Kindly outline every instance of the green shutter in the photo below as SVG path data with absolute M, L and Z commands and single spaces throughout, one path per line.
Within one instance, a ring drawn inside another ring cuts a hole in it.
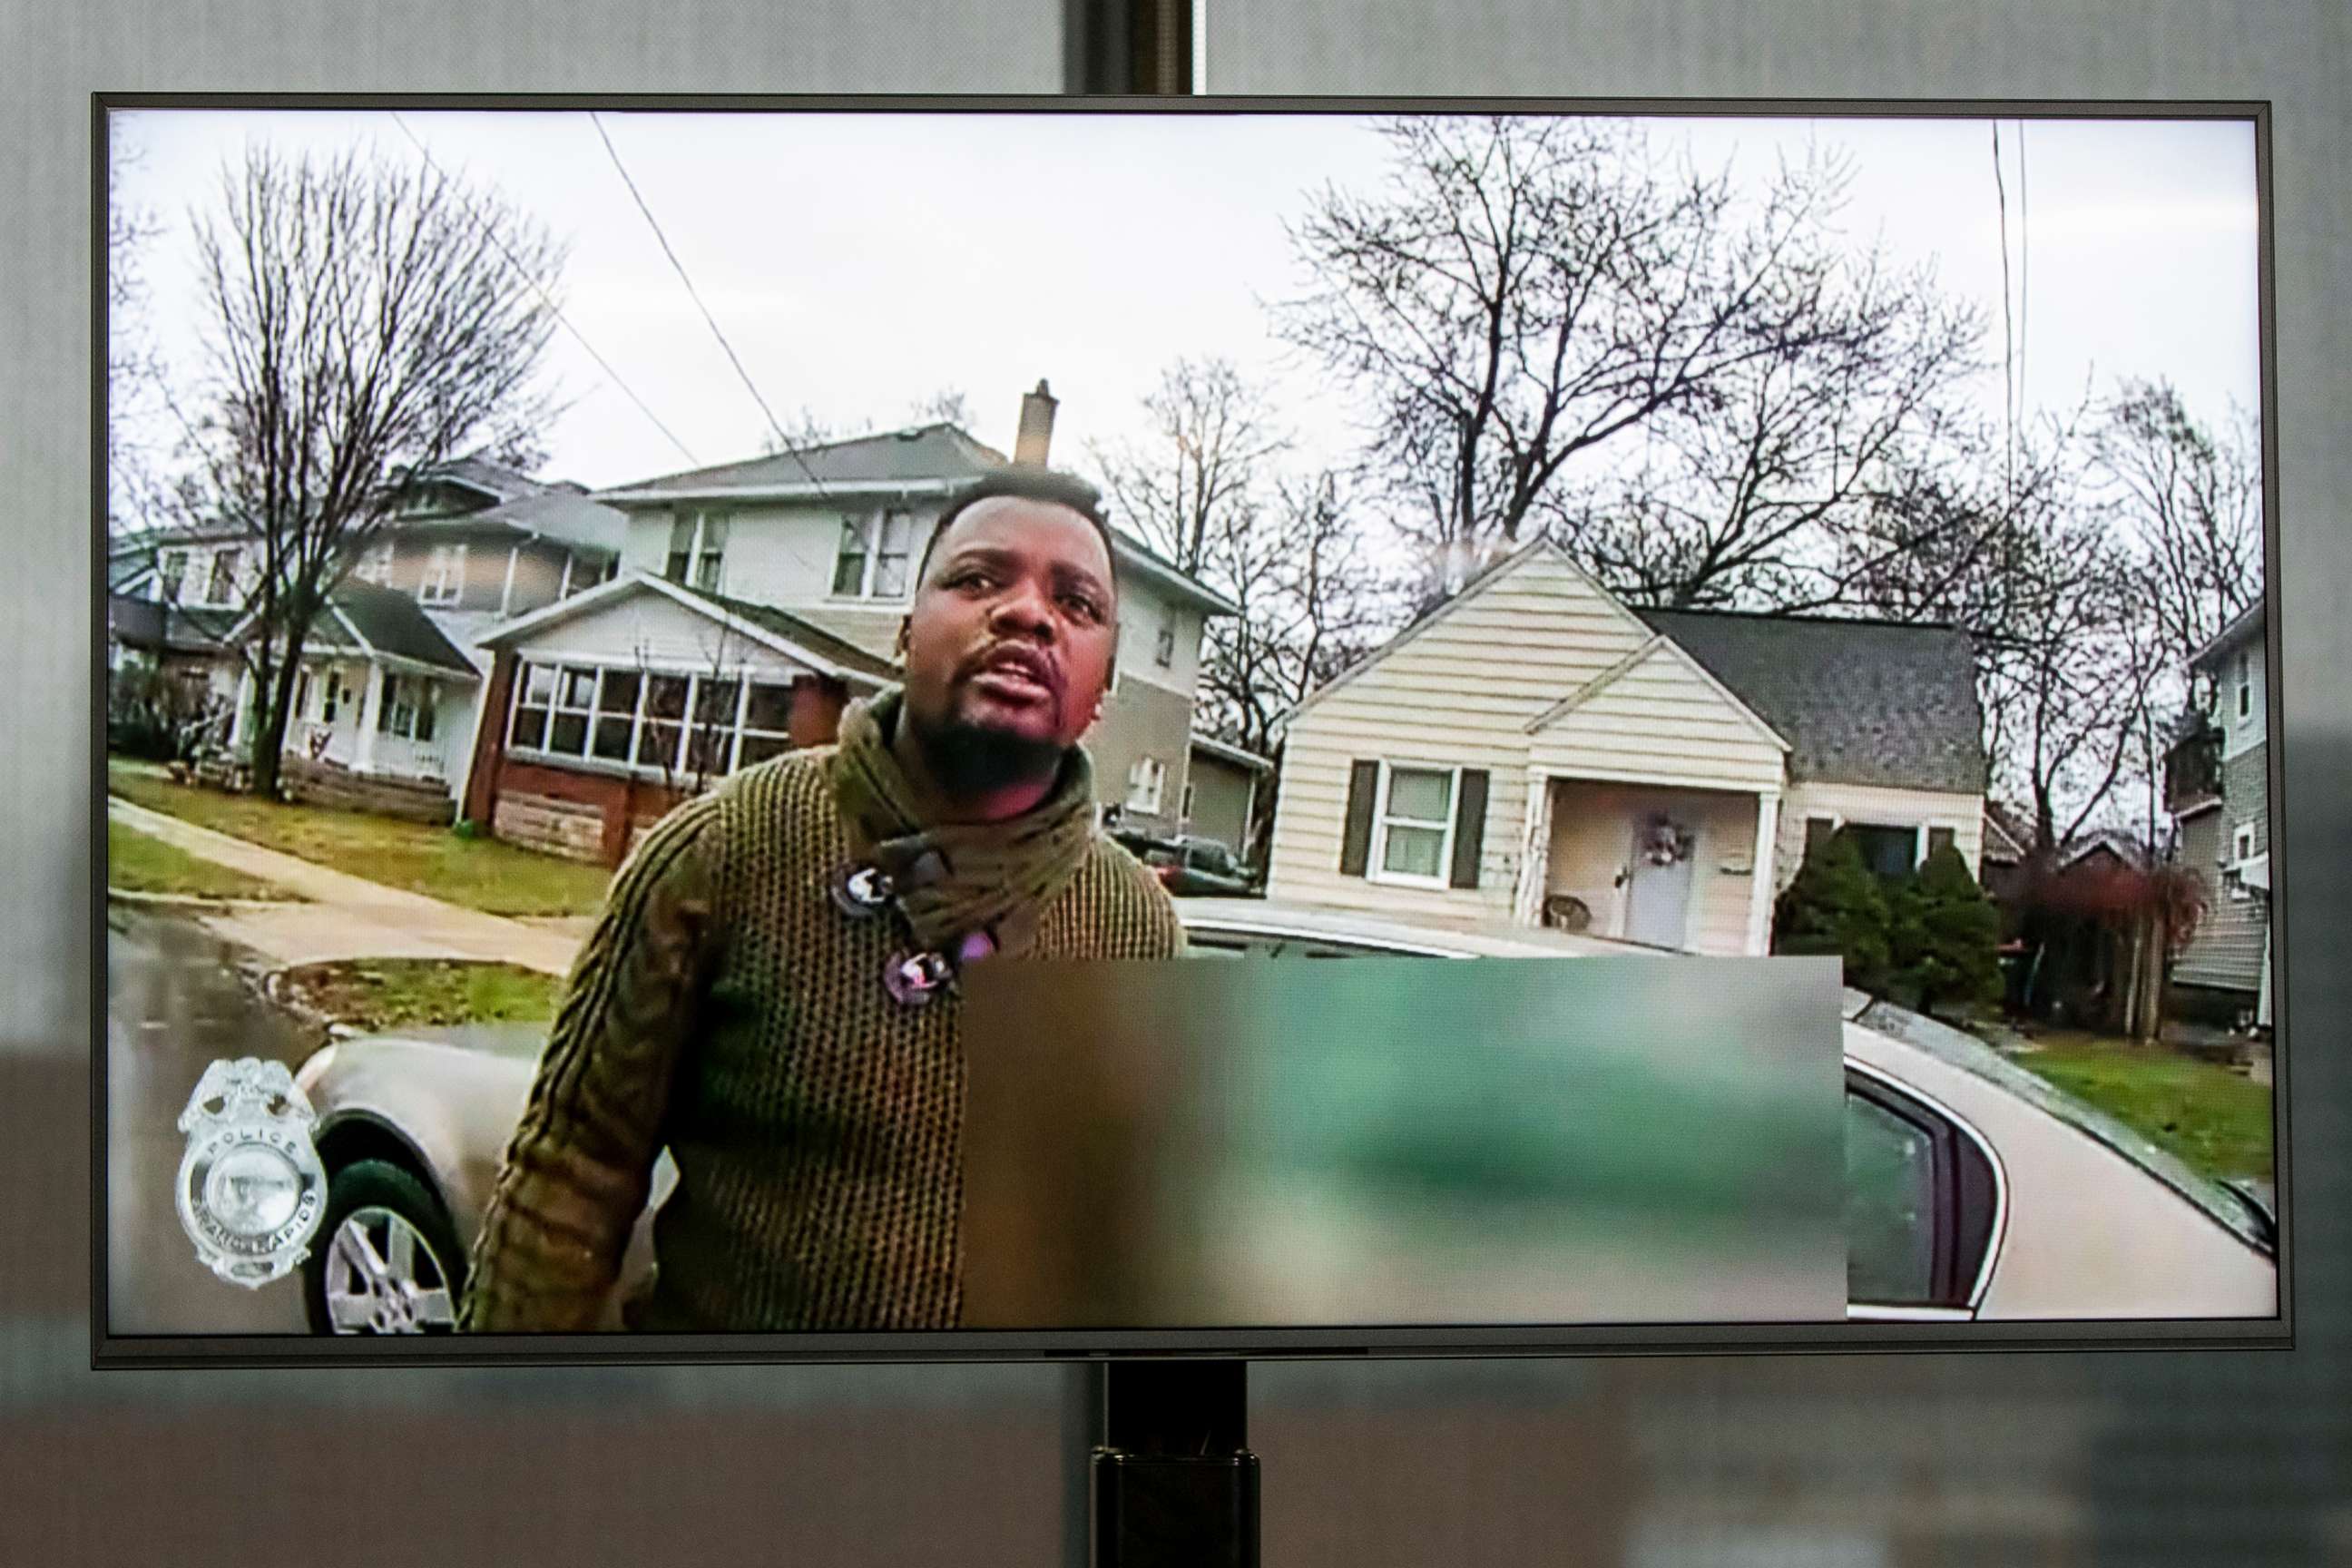
M 1465 770 L 1460 773 L 1460 795 L 1457 802 L 1450 885 L 1457 889 L 1475 889 L 1478 887 L 1490 775 L 1486 770 Z
M 1379 763 L 1375 761 L 1355 761 L 1351 765 L 1339 869 L 1344 876 L 1364 877 L 1367 871 L 1372 826 L 1372 818 L 1379 781 Z

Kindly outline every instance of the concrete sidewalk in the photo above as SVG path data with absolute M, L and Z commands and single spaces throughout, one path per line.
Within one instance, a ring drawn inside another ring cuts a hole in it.
M 212 862 L 268 881 L 310 900 L 302 904 L 265 905 L 201 918 L 212 931 L 287 965 L 369 958 L 425 958 L 504 962 L 558 977 L 567 974 L 580 942 L 577 932 L 485 913 L 366 879 L 110 797 L 109 819 Z

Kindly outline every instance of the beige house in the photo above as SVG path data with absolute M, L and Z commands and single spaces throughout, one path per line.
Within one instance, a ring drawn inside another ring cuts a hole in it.
M 1288 724 L 1269 868 L 1271 896 L 1445 920 L 1549 924 L 1671 948 L 1731 955 L 1769 952 L 1773 902 L 1815 837 L 1849 826 L 1882 874 L 1900 874 L 1947 841 L 1977 870 L 1982 833 L 1985 764 L 1969 641 L 1952 628 L 1833 619 L 1638 609 L 1617 600 L 1554 545 L 1521 549 L 1298 709 Z

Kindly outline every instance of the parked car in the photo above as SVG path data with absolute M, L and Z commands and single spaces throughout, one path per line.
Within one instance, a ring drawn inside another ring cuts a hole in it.
M 2188 1168 L 1960 1032 L 1849 991 L 1844 1023 L 1850 1319 L 1929 1321 L 2272 1317 L 2277 1310 L 2273 1232 L 2258 1205 Z M 537 1026 L 469 1026 L 341 1041 L 315 1053 L 296 1076 L 318 1114 L 316 1139 L 331 1180 L 329 1209 L 304 1279 L 311 1323 L 320 1332 L 428 1331 L 450 1328 L 466 1261 L 508 1140 L 523 1109 L 542 1040 Z M 1262 900 L 1197 898 L 1179 904 L 1196 956 L 1209 958 L 1567 956 L 1650 952 L 1610 940 L 1534 929 L 1434 925 Z M 650 1262 L 650 1217 L 676 1181 L 665 1154 L 624 1265 L 624 1289 Z
M 1180 897 L 1215 896 L 1255 896 L 1263 889 L 1259 878 L 1235 859 L 1231 850 L 1220 840 L 1180 836 L 1138 852 L 1144 864 L 1153 869 L 1170 894 Z

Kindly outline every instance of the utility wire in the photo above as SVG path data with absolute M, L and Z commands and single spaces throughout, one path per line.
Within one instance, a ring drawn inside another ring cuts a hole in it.
M 544 302 L 559 321 L 609 378 L 692 465 L 700 466 L 700 458 L 667 426 L 617 372 L 568 319 L 561 308 L 516 258 L 492 228 L 488 234 L 491 241 Z M 427 148 L 395 110 L 391 116 L 405 135 L 415 144 L 429 168 L 446 176 Z
M 2004 356 L 2005 483 L 2006 497 L 2012 505 L 2015 500 L 2014 470 L 2017 414 L 2016 408 L 2015 336 L 2011 315 L 2012 296 L 2010 274 L 2010 250 L 2007 238 L 2007 210 L 1999 136 L 1998 119 L 1991 121 L 1993 164 L 1999 216 L 2003 294 Z
M 783 453 L 791 456 L 816 489 L 820 497 L 829 499 L 826 489 L 800 449 L 788 437 L 698 290 L 659 223 L 625 167 L 598 113 L 588 113 L 614 164 L 687 290 L 762 414 Z
M 2027 177 L 2025 123 L 2021 119 L 2017 124 L 2020 196 L 2019 291 L 2017 340 L 2018 400 L 2021 414 L 2027 395 L 2027 357 L 2030 303 L 2030 211 Z

